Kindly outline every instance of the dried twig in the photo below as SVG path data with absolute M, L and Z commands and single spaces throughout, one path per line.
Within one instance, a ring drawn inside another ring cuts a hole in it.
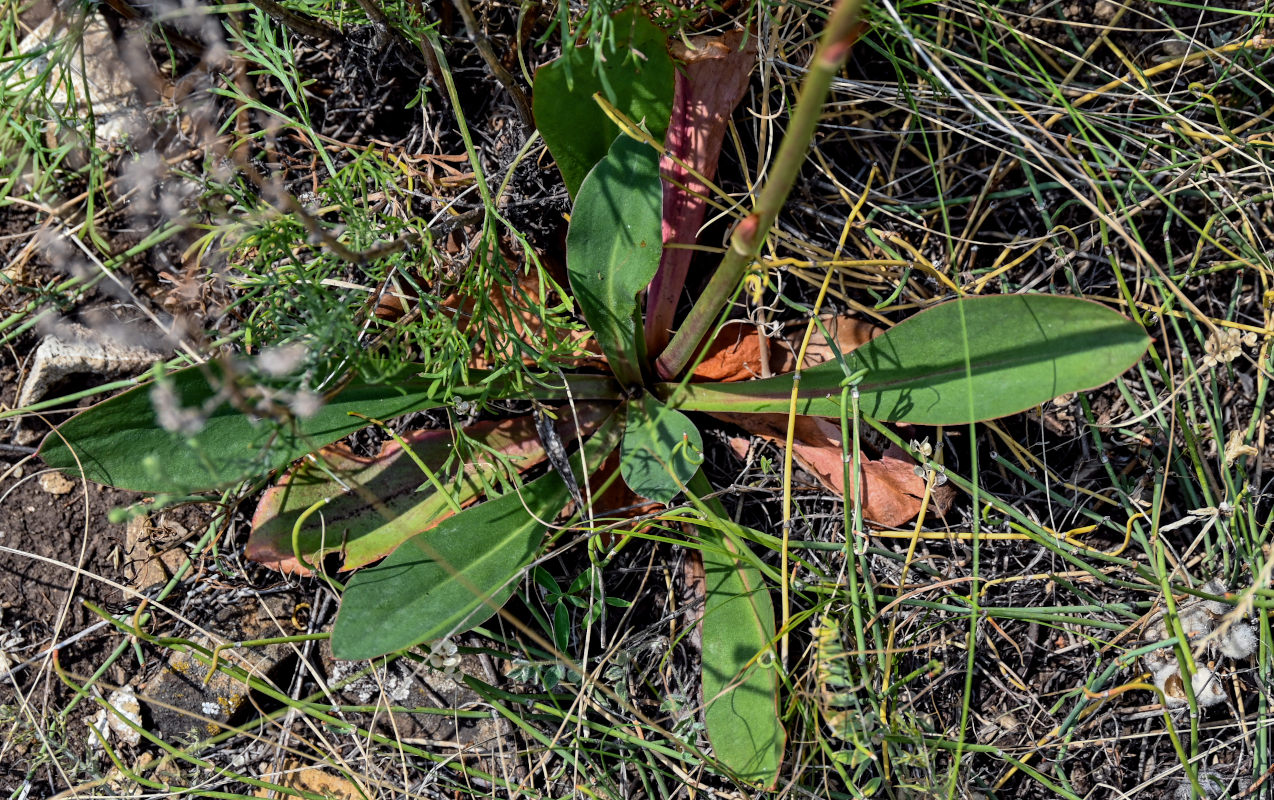
M 524 91 L 516 82 L 514 77 L 503 65 L 497 57 L 489 40 L 481 30 L 468 0 L 452 0 L 462 17 L 468 34 L 482 58 L 494 76 L 511 95 L 523 125 L 529 130 L 535 130 L 535 125 L 531 105 Z

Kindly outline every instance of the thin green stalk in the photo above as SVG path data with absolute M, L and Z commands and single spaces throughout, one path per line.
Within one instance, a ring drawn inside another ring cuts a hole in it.
M 830 15 L 818 48 L 799 94 L 787 133 L 781 144 L 769 177 L 750 213 L 733 231 L 727 251 L 704 292 L 657 361 L 657 371 L 670 380 L 680 374 L 691 360 L 728 299 L 732 296 L 763 245 L 809 153 L 809 146 L 823 109 L 823 104 L 834 78 L 848 56 L 855 36 L 862 0 L 841 0 Z

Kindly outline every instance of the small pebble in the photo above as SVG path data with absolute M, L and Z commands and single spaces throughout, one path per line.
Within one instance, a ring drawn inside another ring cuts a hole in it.
M 76 484 L 61 473 L 54 471 L 42 473 L 39 477 L 38 480 L 41 489 L 45 492 L 52 495 L 64 495 L 70 492 L 74 489 Z

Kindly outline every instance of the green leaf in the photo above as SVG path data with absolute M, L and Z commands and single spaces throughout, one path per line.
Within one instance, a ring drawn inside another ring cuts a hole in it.
M 410 379 L 383 385 L 353 383 L 329 399 L 314 415 L 285 424 L 250 417 L 229 402 L 221 390 L 226 380 L 222 368 L 213 362 L 175 372 L 165 378 L 176 406 L 201 413 L 202 425 L 193 435 L 163 429 L 157 417 L 151 394 L 153 384 L 140 386 L 96 405 L 65 422 L 43 442 L 40 454 L 48 465 L 77 476 L 80 463 L 88 480 L 133 491 L 182 494 L 221 488 L 259 476 L 366 426 L 369 422 L 350 413 L 385 419 L 467 398 L 518 396 L 550 396 L 552 392 L 528 389 L 484 372 L 470 371 L 471 385 L 456 388 L 450 379 Z M 617 389 L 611 381 L 591 379 L 584 384 L 572 378 L 571 391 L 577 399 L 613 399 Z M 238 386 L 234 392 L 251 392 L 253 387 Z
M 465 436 L 478 447 L 479 456 L 444 487 L 449 496 L 437 491 L 417 464 L 417 459 L 435 473 L 456 464 L 455 432 L 444 429 L 412 432 L 403 436 L 413 450 L 410 455 L 395 442 L 388 442 L 376 458 L 359 457 L 340 445 L 323 449 L 317 461 L 304 460 L 264 494 L 253 517 L 251 534 L 245 547 L 245 556 L 258 562 L 296 569 L 295 552 L 313 565 L 327 553 L 341 551 L 344 569 L 355 569 L 385 556 L 405 540 L 426 530 L 482 494 L 496 474 L 495 462 L 481 451 L 501 454 L 520 472 L 543 461 L 546 456 L 531 416 L 503 420 L 478 422 L 465 428 Z M 610 410 L 598 404 L 578 402 L 578 418 L 563 410 L 558 425 L 567 441 L 576 428 L 587 436 L 606 418 Z M 297 532 L 294 552 L 293 532 L 300 515 L 321 502 L 321 510 L 309 516 Z
M 571 197 L 576 197 L 588 172 L 605 157 L 619 129 L 594 101 L 593 94 L 600 92 L 614 106 L 635 122 L 643 122 L 655 139 L 662 141 L 670 121 L 673 95 L 674 68 L 665 46 L 666 35 L 635 7 L 613 17 L 614 38 L 594 46 L 575 47 L 566 42 L 562 56 L 536 70 L 533 88 L 533 109 L 537 127 L 557 163 Z
M 702 437 L 690 419 L 680 412 L 669 408 L 646 392 L 640 399 L 628 402 L 628 418 L 621 449 L 621 474 L 629 487 L 642 497 L 666 504 L 673 500 L 699 468 L 702 461 Z
M 1115 378 L 1140 359 L 1150 343 L 1143 329 L 1117 312 L 1095 302 L 1050 295 L 1012 295 L 957 299 L 919 313 L 845 356 L 845 369 L 833 360 L 801 373 L 797 414 L 839 417 L 841 386 L 846 374 L 867 370 L 859 386 L 862 413 L 875 419 L 933 425 L 959 424 L 1010 415 L 1067 393 L 1091 389 Z M 788 412 L 794 377 L 786 376 L 730 384 L 660 385 L 656 392 L 683 410 L 755 413 Z
M 702 648 L 702 683 L 706 730 L 716 758 L 744 780 L 771 788 L 776 782 L 784 751 L 785 733 L 777 708 L 778 670 L 773 666 L 775 629 L 773 604 L 760 572 L 745 560 L 734 541 L 713 528 L 701 525 L 702 555 L 705 577 L 705 605 L 701 626 Z M 712 489 L 701 475 L 695 477 L 697 491 Z
M 555 519 L 571 497 L 559 474 L 552 472 L 513 492 L 477 505 L 447 519 L 429 531 L 409 539 L 379 564 L 357 572 L 346 586 L 330 640 L 335 657 L 350 660 L 373 658 L 430 640 L 468 630 L 490 618 L 515 591 L 518 574 L 534 559 L 547 523 Z M 613 415 L 583 447 L 589 464 L 598 464 L 613 448 L 618 436 L 617 415 Z
M 658 269 L 662 247 L 662 191 L 656 150 L 624 135 L 617 137 L 608 155 L 589 174 L 580 190 L 567 235 L 567 263 L 572 291 L 621 385 L 631 386 L 641 384 L 641 365 L 644 360 L 644 338 L 641 334 L 638 296 L 649 284 Z

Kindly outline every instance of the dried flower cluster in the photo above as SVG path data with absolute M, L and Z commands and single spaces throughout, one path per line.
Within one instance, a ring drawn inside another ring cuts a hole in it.
M 446 675 L 450 675 L 456 672 L 461 664 L 462 658 L 458 654 L 456 645 L 448 639 L 442 639 L 432 645 L 428 659 L 428 663 L 430 667 Z
M 1192 598 L 1178 606 L 1178 621 L 1191 647 L 1215 632 L 1220 631 L 1208 644 L 1209 650 L 1215 649 L 1220 655 L 1235 660 L 1245 659 L 1256 651 L 1259 641 L 1255 631 L 1249 623 L 1221 619 L 1232 609 L 1224 602 Z M 1166 705 L 1173 709 L 1186 705 L 1185 675 L 1171 648 L 1165 647 L 1150 652 L 1142 658 L 1154 677 L 1154 684 L 1163 692 Z M 1225 696 L 1215 661 L 1206 666 L 1199 665 L 1189 679 L 1193 693 L 1200 707 L 1209 707 L 1224 702 Z M 1147 626 L 1145 636 L 1148 641 L 1164 641 L 1172 637 L 1165 612 L 1160 612 L 1151 619 Z M 1220 581 L 1213 579 L 1199 588 L 1203 593 L 1222 596 L 1227 591 Z
M 1223 800 L 1230 797 L 1241 797 L 1247 792 L 1243 785 L 1236 785 L 1234 779 L 1227 779 L 1225 775 L 1215 770 L 1202 770 L 1196 775 L 1200 787 L 1203 791 L 1202 800 Z M 1194 800 L 1193 788 L 1188 780 L 1182 780 L 1173 795 L 1173 800 Z
M 1232 328 L 1225 328 L 1209 336 L 1204 344 L 1204 356 L 1202 360 L 1205 366 L 1210 367 L 1230 362 L 1242 355 L 1242 346 L 1255 346 L 1257 339 L 1256 333 L 1249 331 L 1244 333 Z

